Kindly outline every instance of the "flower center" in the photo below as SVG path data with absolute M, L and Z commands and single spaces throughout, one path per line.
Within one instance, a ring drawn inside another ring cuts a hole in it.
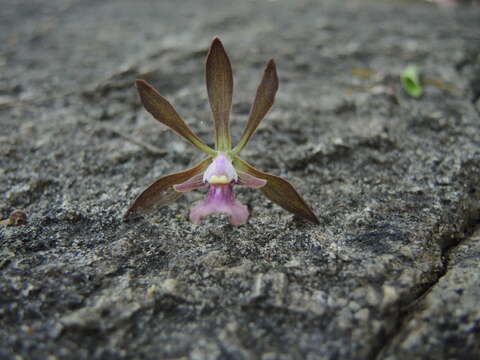
M 212 185 L 222 185 L 227 184 L 233 181 L 237 181 L 238 177 L 237 173 L 230 160 L 224 153 L 219 153 L 212 162 L 207 169 L 204 174 L 203 178 L 204 182 L 207 182 Z

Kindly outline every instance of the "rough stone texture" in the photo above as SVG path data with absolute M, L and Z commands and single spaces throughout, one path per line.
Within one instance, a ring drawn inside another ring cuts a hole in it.
M 464 241 L 457 247 L 453 248 L 446 259 L 448 263 L 445 274 L 416 305 L 416 309 L 395 338 L 382 358 L 429 359 L 450 358 L 467 359 L 480 355 L 480 344 L 479 337 L 480 315 L 479 305 L 480 293 L 480 273 L 479 269 L 480 249 L 480 233 L 478 229 L 472 236 Z
M 478 358 L 480 337 L 478 220 L 480 212 L 480 101 L 480 11 L 473 8 L 442 9 L 419 2 L 312 1 L 157 1 L 3 0 L 0 15 L 0 215 L 5 219 L 14 208 L 27 211 L 27 226 L 0 228 L 0 357 L 7 359 L 77 358 L 82 359 L 134 358 L 153 359 L 433 359 Z M 211 139 L 211 123 L 204 82 L 203 61 L 209 41 L 215 35 L 220 35 L 232 60 L 236 80 L 232 132 L 240 134 L 265 62 L 275 57 L 281 82 L 276 104 L 242 155 L 260 169 L 290 178 L 322 219 L 320 227 L 307 224 L 272 204 L 255 191 L 239 190 L 239 198 L 253 208 L 248 225 L 232 228 L 223 217 L 211 217 L 199 227 L 187 222 L 189 204 L 202 197 L 196 192 L 148 217 L 125 223 L 120 218 L 135 195 L 157 176 L 185 168 L 199 156 L 193 149 L 150 118 L 141 107 L 132 82 L 137 76 L 150 80 L 203 139 Z M 397 76 L 409 62 L 423 68 L 425 95 L 417 101 L 403 94 Z

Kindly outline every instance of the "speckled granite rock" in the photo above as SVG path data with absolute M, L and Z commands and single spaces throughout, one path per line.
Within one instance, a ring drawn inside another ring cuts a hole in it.
M 450 11 L 414 2 L 312 1 L 183 1 L 179 3 L 154 1 L 6 0 L 0 13 L 0 213 L 4 219 L 15 209 L 26 210 L 28 225 L 0 228 L 0 357 L 8 359 L 107 359 L 112 358 L 175 359 L 344 359 L 467 358 L 478 353 L 478 242 L 480 158 L 479 85 L 479 9 L 461 8 Z M 315 209 L 322 223 L 316 227 L 295 218 L 251 190 L 239 190 L 239 198 L 250 206 L 253 214 L 247 225 L 233 228 L 221 217 L 207 219 L 200 227 L 187 222 L 189 204 L 202 197 L 194 193 L 149 217 L 125 223 L 120 218 L 135 195 L 155 177 L 184 168 L 198 156 L 193 149 L 150 118 L 140 106 L 132 81 L 139 76 L 153 83 L 203 139 L 211 140 L 211 123 L 204 82 L 203 60 L 212 36 L 220 35 L 232 60 L 236 83 L 231 132 L 240 135 L 265 61 L 274 56 L 281 81 L 276 103 L 244 153 L 244 158 L 261 169 L 290 179 Z M 417 101 L 401 92 L 398 75 L 408 62 L 422 66 L 425 95 Z
M 392 344 L 385 348 L 382 358 L 435 359 L 443 358 L 458 359 L 475 359 L 480 353 L 480 314 L 479 310 L 480 288 L 480 273 L 479 269 L 480 249 L 480 231 L 477 230 L 472 236 L 453 249 L 445 259 L 447 263 L 446 272 L 424 297 L 415 306 L 415 310 L 411 314 Z

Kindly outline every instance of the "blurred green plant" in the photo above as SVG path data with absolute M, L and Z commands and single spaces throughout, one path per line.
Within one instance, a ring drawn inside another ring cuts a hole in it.
M 402 72 L 400 76 L 401 82 L 406 93 L 413 97 L 417 98 L 421 96 L 423 92 L 420 79 L 420 70 L 418 66 L 414 65 L 408 65 Z

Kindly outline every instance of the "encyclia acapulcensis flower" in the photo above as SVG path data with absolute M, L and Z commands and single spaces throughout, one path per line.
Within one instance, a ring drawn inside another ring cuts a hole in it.
M 232 149 L 229 124 L 229 117 L 232 103 L 233 79 L 230 61 L 219 38 L 213 38 L 206 60 L 206 81 L 208 96 L 213 116 L 215 128 L 215 149 L 211 148 L 198 137 L 179 116 L 171 104 L 158 93 L 153 87 L 143 80 L 137 80 L 136 85 L 145 109 L 157 120 L 169 127 L 197 148 L 207 154 L 207 157 L 189 169 L 161 177 L 155 181 L 140 194 L 126 212 L 124 219 L 135 213 L 144 213 L 172 202 L 181 197 L 184 192 L 203 187 L 208 187 L 206 198 L 197 205 L 191 208 L 189 217 L 192 222 L 199 223 L 202 218 L 214 213 L 224 213 L 229 215 L 230 224 L 239 225 L 246 223 L 249 215 L 248 208 L 235 199 L 233 187 L 239 185 L 257 188 L 269 199 L 292 213 L 318 224 L 318 218 L 290 183 L 279 177 L 260 171 L 240 158 L 239 153 L 243 149 L 263 118 L 272 106 L 278 86 L 278 81 L 274 60 L 268 62 L 251 108 L 247 124 L 237 145 Z

